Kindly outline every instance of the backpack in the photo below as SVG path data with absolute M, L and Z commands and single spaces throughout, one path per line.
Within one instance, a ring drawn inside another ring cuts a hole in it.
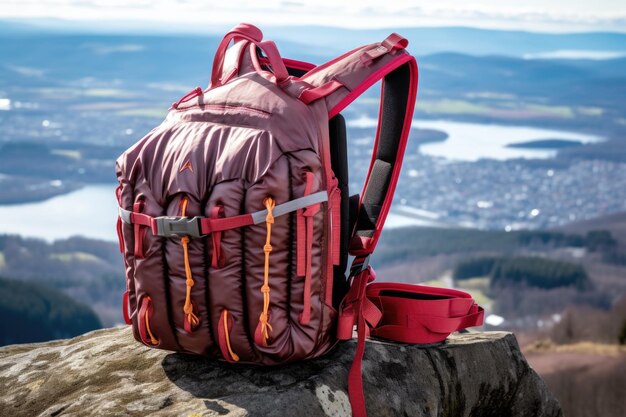
M 483 312 L 466 292 L 413 285 L 388 283 L 370 284 L 375 275 L 368 262 L 379 238 L 391 204 L 411 126 L 417 90 L 418 71 L 415 59 L 405 50 L 408 40 L 394 33 L 381 42 L 359 47 L 319 66 L 281 57 L 273 41 L 265 41 L 259 28 L 242 23 L 226 34 L 217 48 L 208 89 L 196 88 L 172 105 L 165 120 L 120 156 L 117 162 L 119 216 L 117 226 L 126 274 L 123 313 L 137 340 L 149 347 L 202 355 L 234 363 L 276 365 L 317 357 L 330 351 L 339 340 L 352 338 L 355 324 L 358 338 L 356 356 L 349 375 L 349 395 L 354 415 L 365 415 L 360 366 L 367 334 L 408 343 L 430 343 L 442 341 L 453 331 L 482 323 Z M 346 126 L 340 112 L 376 82 L 383 80 L 377 136 L 362 196 L 349 197 Z M 354 258 L 346 276 L 349 255 Z

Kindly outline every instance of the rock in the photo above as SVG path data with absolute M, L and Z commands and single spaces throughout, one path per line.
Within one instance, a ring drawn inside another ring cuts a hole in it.
M 347 374 L 355 348 L 355 342 L 343 343 L 332 353 L 322 358 L 275 368 L 234 365 L 183 354 L 153 350 L 136 343 L 127 327 L 92 332 L 73 339 L 38 344 L 9 346 L 0 349 L 0 415 L 5 416 L 164 416 L 350 416 L 350 407 L 346 391 Z M 427 347 L 368 341 L 363 367 L 365 392 L 369 416 L 469 416 L 476 417 L 499 416 L 562 416 L 559 405 L 538 375 L 529 367 L 512 334 L 500 332 L 454 334 L 443 344 Z

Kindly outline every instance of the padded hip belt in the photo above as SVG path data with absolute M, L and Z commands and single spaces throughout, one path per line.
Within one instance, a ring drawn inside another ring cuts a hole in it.
M 377 326 L 370 330 L 370 335 L 377 337 L 407 343 L 421 344 L 441 342 L 451 333 L 465 328 L 479 325 L 483 323 L 484 310 L 476 304 L 469 294 L 458 290 L 417 285 L 393 283 L 378 283 L 367 286 L 366 296 L 381 312 L 381 318 Z
M 350 273 L 352 280 L 349 292 L 340 305 L 337 335 L 339 339 L 347 340 L 352 338 L 355 325 L 357 333 L 357 345 L 354 360 L 349 373 L 348 382 L 348 391 L 354 417 L 366 417 L 362 380 L 362 362 L 366 337 L 370 335 L 398 342 L 421 344 L 441 342 L 452 332 L 483 323 L 484 310 L 476 304 L 469 294 L 458 290 L 399 283 L 383 283 L 371 284 L 375 279 L 375 272 L 369 265 L 369 256 L 355 258 Z
M 404 343 L 423 344 L 443 342 L 452 332 L 483 324 L 484 312 L 482 307 L 478 306 L 468 293 L 458 290 L 400 283 L 370 283 L 361 282 L 365 287 L 364 298 L 359 297 L 357 290 L 360 285 L 353 285 L 340 310 L 338 333 L 339 339 L 350 339 L 360 312 L 367 323 L 370 336 Z M 369 269 L 369 282 L 374 279 L 373 270 Z

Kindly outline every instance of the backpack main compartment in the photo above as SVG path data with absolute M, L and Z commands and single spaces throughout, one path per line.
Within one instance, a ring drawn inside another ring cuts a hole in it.
M 136 339 L 151 347 L 211 356 L 227 360 L 271 365 L 316 356 L 325 353 L 335 342 L 334 328 L 337 313 L 332 301 L 332 291 L 335 272 L 330 248 L 332 239 L 331 200 L 274 217 L 271 225 L 268 282 L 264 290 L 265 247 L 268 236 L 268 222 L 223 231 L 199 238 L 155 236 L 149 227 L 125 223 L 121 225 L 128 289 L 128 308 Z M 339 196 L 337 185 L 327 184 L 322 154 L 320 129 L 328 129 L 327 116 L 318 117 L 298 99 L 289 97 L 270 81 L 253 72 L 226 85 L 203 93 L 201 103 L 171 109 L 166 120 L 121 156 L 117 163 L 120 207 L 152 216 L 196 216 L 225 218 L 267 210 L 266 199 L 271 198 L 276 206 L 307 195 L 334 188 Z M 264 292 L 269 289 L 268 323 L 263 323 Z M 347 251 L 343 251 L 342 261 L 345 270 Z M 341 226 L 335 224 L 334 233 L 340 233 Z M 258 337 L 264 331 L 268 337 Z

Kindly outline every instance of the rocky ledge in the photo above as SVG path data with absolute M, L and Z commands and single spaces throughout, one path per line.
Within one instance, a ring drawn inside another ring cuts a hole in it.
M 347 394 L 347 374 L 355 348 L 355 342 L 343 343 L 332 353 L 323 358 L 275 368 L 231 365 L 198 357 L 149 349 L 135 342 L 128 328 L 116 328 L 92 332 L 73 339 L 39 344 L 9 346 L 0 349 L 0 416 L 180 416 L 189 417 L 212 416 L 351 416 Z M 559 405 L 539 376 L 529 367 L 513 335 L 501 332 L 454 334 L 442 345 L 426 347 L 368 341 L 363 367 L 366 400 L 369 416 L 469 416 L 476 417 L 499 416 L 563 416 Z

